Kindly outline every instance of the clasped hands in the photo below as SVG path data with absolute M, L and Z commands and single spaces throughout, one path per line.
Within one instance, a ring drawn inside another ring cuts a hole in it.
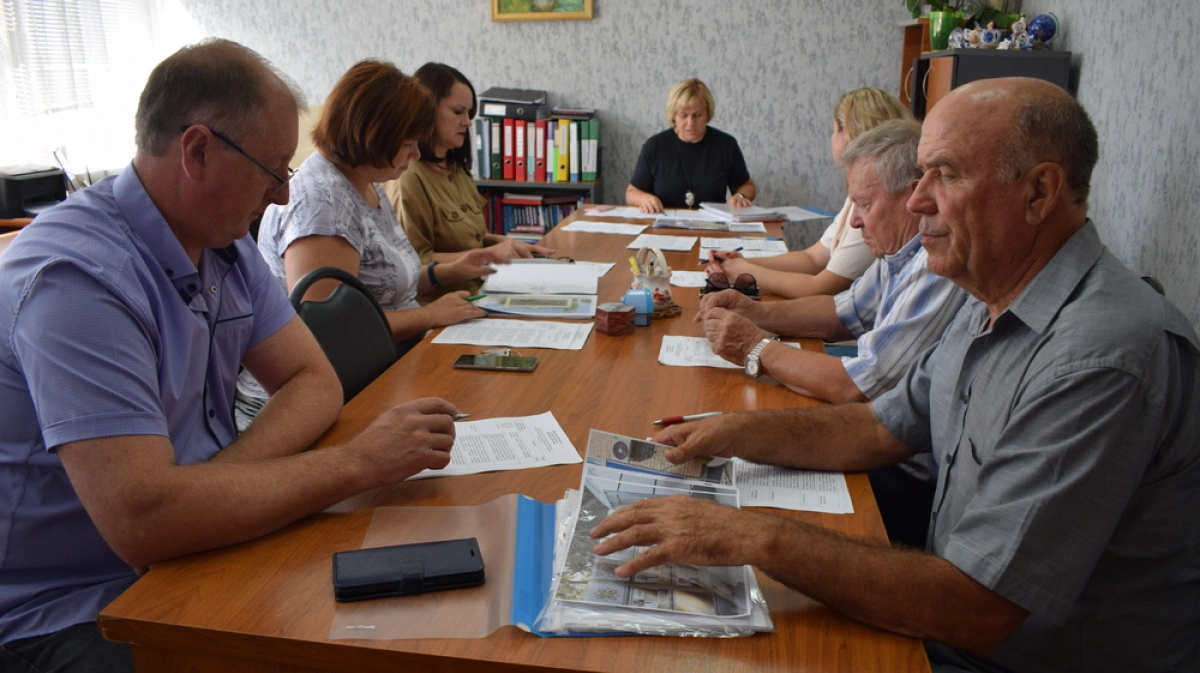
M 725 290 L 708 294 L 701 298 L 700 308 L 695 320 L 703 324 L 705 335 L 714 353 L 732 363 L 742 365 L 751 349 L 763 339 L 774 335 L 758 327 L 756 323 L 762 311 L 762 304 L 735 290 Z

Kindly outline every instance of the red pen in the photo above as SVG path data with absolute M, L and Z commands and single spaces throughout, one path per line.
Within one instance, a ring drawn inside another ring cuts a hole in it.
M 723 414 L 723 412 L 718 411 L 689 415 L 667 417 L 651 422 L 657 426 L 666 426 L 699 420 Z

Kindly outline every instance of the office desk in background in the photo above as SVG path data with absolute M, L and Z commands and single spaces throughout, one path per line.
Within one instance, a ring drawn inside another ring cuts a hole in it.
M 507 625 L 483 639 L 327 640 L 335 609 L 330 577 L 332 552 L 360 547 L 376 505 L 477 505 L 514 491 L 551 503 L 580 482 L 579 464 L 418 481 L 370 492 L 253 542 L 160 563 L 100 614 L 100 625 L 107 638 L 133 644 L 138 671 L 463 671 L 725 672 L 766 671 L 929 672 L 921 642 L 860 625 L 758 573 L 777 632 L 745 638 L 721 639 L 652 637 L 539 638 Z M 584 449 L 590 427 L 639 437 L 654 433 L 653 419 L 681 413 L 817 405 L 781 387 L 748 380 L 740 370 L 666 367 L 656 362 L 663 335 L 703 336 L 701 326 L 693 322 L 698 302 L 698 290 L 673 288 L 684 315 L 637 329 L 633 336 L 610 337 L 594 332 L 582 351 L 531 350 L 541 361 L 535 373 L 454 370 L 451 364 L 459 354 L 478 352 L 479 347 L 431 344 L 428 337 L 346 406 L 337 422 L 315 446 L 337 444 L 355 435 L 387 407 L 424 396 L 442 396 L 477 418 L 532 415 L 551 409 L 577 449 Z M 600 282 L 599 302 L 617 301 L 630 284 L 628 236 L 554 231 L 544 241 L 558 252 L 581 260 L 618 262 Z M 839 515 L 773 510 L 776 515 L 880 539 L 885 535 L 865 474 L 847 475 L 856 513 Z M 673 269 L 699 270 L 695 252 L 666 254 Z M 804 347 L 816 350 L 821 346 L 811 339 Z M 779 236 L 778 224 L 768 234 Z

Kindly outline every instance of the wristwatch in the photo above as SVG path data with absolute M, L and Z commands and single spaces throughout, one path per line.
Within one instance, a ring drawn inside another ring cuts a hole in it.
M 744 370 L 746 375 L 752 378 L 759 378 L 762 373 L 762 369 L 760 361 L 761 354 L 767 345 L 773 341 L 778 341 L 779 337 L 771 337 L 763 339 L 754 346 L 746 357 L 744 364 Z

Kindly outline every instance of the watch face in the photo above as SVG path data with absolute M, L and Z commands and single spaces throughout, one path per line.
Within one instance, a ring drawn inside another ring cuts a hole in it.
M 759 367 L 760 365 L 758 357 L 752 356 L 747 358 L 745 365 L 746 374 L 752 377 L 757 377 L 759 373 Z

